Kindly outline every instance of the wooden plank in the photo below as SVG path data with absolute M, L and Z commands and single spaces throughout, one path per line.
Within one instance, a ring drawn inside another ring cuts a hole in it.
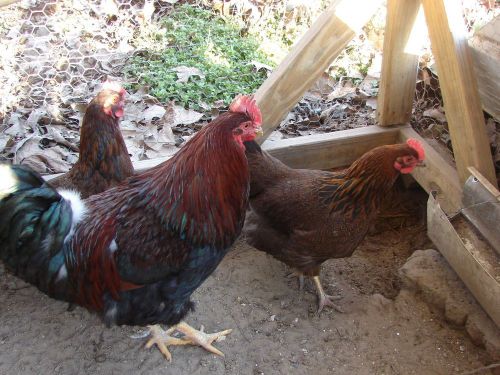
M 319 169 L 327 169 L 349 165 L 363 154 L 373 148 L 381 145 L 397 143 L 400 127 L 384 128 L 377 126 L 368 126 L 366 127 L 335 132 L 287 139 L 276 141 L 267 141 L 261 146 L 273 156 L 279 159 L 288 165 L 294 168 Z
M 411 46 L 417 47 L 419 35 L 418 31 L 424 18 L 420 16 L 420 23 L 416 23 L 420 5 L 420 0 L 388 0 L 387 5 L 386 27 L 385 27 L 381 75 L 377 107 L 377 114 L 379 125 L 384 126 L 406 123 L 410 121 L 416 86 L 416 80 L 419 52 L 416 47 L 411 50 Z
M 494 167 L 478 92 L 477 80 L 473 68 L 470 50 L 465 37 L 464 22 L 461 16 L 460 3 L 455 0 L 422 0 L 432 46 L 440 79 L 440 84 L 451 138 L 460 181 L 464 183 L 470 174 L 467 167 L 473 166 L 482 174 L 496 187 L 497 185 Z
M 300 100 L 304 93 L 321 75 L 333 60 L 337 57 L 356 34 L 359 29 L 367 22 L 381 3 L 381 0 L 334 0 L 327 10 L 323 13 L 306 33 L 296 44 L 288 55 L 256 92 L 255 97 L 263 115 L 263 127 L 264 135 L 258 140 L 261 144 L 277 126 L 294 105 Z
M 421 137 L 410 127 L 401 128 L 400 135 L 400 142 L 404 142 L 409 138 L 417 138 L 423 145 L 426 153 L 425 168 L 416 168 L 411 174 L 416 180 L 427 192 L 436 191 L 438 195 L 440 203 L 444 211 L 448 214 L 453 214 L 460 210 L 462 206 L 462 186 L 459 180 L 458 174 L 455 168 L 451 165 Z
M 428 235 L 461 279 L 494 322 L 500 327 L 500 281 L 500 274 L 499 259 L 491 248 L 478 237 L 473 230 L 467 226 L 467 222 L 463 219 L 452 225 L 440 207 L 439 202 L 430 194 L 428 204 Z
M 471 48 L 473 63 L 478 82 L 479 93 L 484 110 L 500 121 L 500 27 L 500 15 L 499 15 L 475 33 L 473 37 L 468 41 Z

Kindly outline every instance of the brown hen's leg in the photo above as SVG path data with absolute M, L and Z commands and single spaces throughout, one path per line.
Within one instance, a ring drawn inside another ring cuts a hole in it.
M 298 271 L 294 271 L 287 275 L 287 278 L 292 278 L 297 277 L 298 279 L 299 285 L 299 289 L 300 291 L 304 290 L 304 286 L 305 280 L 304 274 Z
M 202 326 L 199 331 L 193 328 L 184 322 L 181 322 L 175 326 L 171 328 L 183 334 L 183 339 L 188 340 L 191 344 L 198 345 L 202 347 L 206 350 L 210 352 L 224 357 L 223 353 L 211 344 L 215 341 L 216 342 L 225 339 L 225 336 L 232 332 L 232 329 L 229 329 L 222 331 L 210 334 L 204 332 L 204 327 Z
M 172 356 L 169 350 L 168 351 L 168 346 L 173 345 L 178 345 L 176 346 L 192 344 L 190 343 L 192 342 L 183 338 L 177 338 L 169 335 L 175 331 L 175 326 L 165 331 L 158 325 L 150 326 L 149 325 L 151 338 L 147 342 L 145 347 L 148 349 L 155 345 L 156 345 L 161 352 L 166 358 L 168 361 L 172 361 Z
M 318 308 L 317 312 L 318 314 L 322 311 L 325 306 L 329 306 L 333 307 L 336 311 L 340 312 L 344 312 L 342 308 L 341 308 L 333 302 L 333 301 L 337 300 L 341 298 L 341 296 L 331 296 L 325 293 L 325 292 L 322 286 L 319 276 L 313 276 L 313 279 L 317 290 L 318 296 Z

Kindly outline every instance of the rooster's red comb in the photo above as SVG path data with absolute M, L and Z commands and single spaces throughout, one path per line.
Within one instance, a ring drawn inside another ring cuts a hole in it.
M 423 147 L 420 141 L 416 139 L 413 138 L 409 138 L 406 143 L 407 143 L 408 146 L 412 148 L 417 152 L 419 161 L 423 161 L 425 158 L 425 152 Z
M 233 101 L 228 109 L 232 112 L 241 113 L 247 114 L 252 120 L 252 121 L 258 125 L 261 125 L 262 121 L 262 117 L 261 112 L 257 105 L 253 95 L 238 95 Z
M 103 83 L 102 88 L 102 90 L 111 90 L 120 93 L 121 96 L 124 96 L 126 94 L 126 90 L 117 82 L 107 80 Z

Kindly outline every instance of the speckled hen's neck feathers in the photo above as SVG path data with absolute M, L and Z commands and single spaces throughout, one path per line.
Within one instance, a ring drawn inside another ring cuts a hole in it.
M 232 244 L 241 231 L 248 201 L 249 187 L 249 176 L 248 165 L 244 152 L 234 139 L 232 130 L 241 123 L 249 120 L 246 115 L 228 112 L 220 116 L 201 130 L 171 159 L 137 178 L 140 188 L 143 203 L 154 206 L 162 221 L 183 238 L 194 244 L 218 246 L 224 248 Z

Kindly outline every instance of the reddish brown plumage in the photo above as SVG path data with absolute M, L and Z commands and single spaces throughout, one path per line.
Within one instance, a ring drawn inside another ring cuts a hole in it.
M 328 259 L 350 256 L 364 237 L 376 215 L 383 199 L 394 183 L 401 171 L 408 173 L 424 156 L 422 147 L 416 149 L 414 141 L 407 144 L 391 145 L 379 147 L 366 153 L 346 170 L 338 172 L 329 172 L 314 170 L 291 169 L 259 148 L 255 142 L 246 142 L 251 178 L 250 210 L 245 228 L 249 242 L 258 249 L 268 253 L 304 274 L 311 276 L 319 275 L 320 265 Z
M 119 128 L 119 121 L 123 114 L 124 97 L 125 91 L 117 86 L 110 88 L 105 88 L 93 99 L 87 108 L 82 123 L 80 141 L 80 148 L 79 159 L 68 173 L 51 180 L 50 184 L 56 188 L 69 189 L 75 190 L 81 193 L 82 198 L 102 192 L 116 185 L 133 174 L 133 167 L 126 146 Z

